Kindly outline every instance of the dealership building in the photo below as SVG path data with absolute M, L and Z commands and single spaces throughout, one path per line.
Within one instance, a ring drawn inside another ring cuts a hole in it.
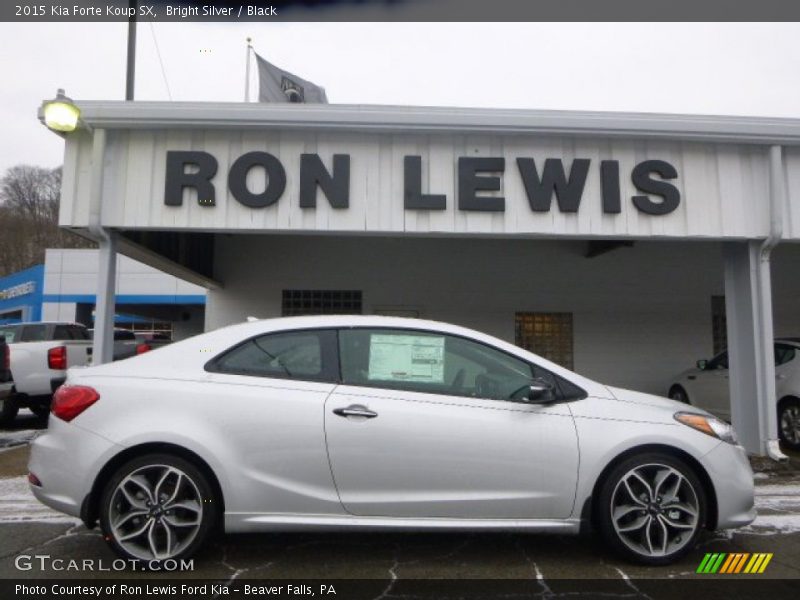
M 676 374 L 728 346 L 734 424 L 751 453 L 771 453 L 776 436 L 773 336 L 800 336 L 800 139 L 800 121 L 782 119 L 481 109 L 293 104 L 106 102 L 79 102 L 83 127 L 67 135 L 59 224 L 99 241 L 98 316 L 109 323 L 117 252 L 208 289 L 205 317 L 207 331 L 254 317 L 330 313 L 387 314 L 448 321 L 480 330 L 518 344 L 600 382 L 664 395 Z
M 94 249 L 46 249 L 43 264 L 0 278 L 0 324 L 27 321 L 47 321 L 78 322 L 93 328 L 98 274 L 98 251 Z M 178 340 L 203 332 L 204 322 L 205 289 L 120 254 L 117 258 L 114 304 L 115 308 L 114 322 L 116 326 L 136 331 L 157 332 Z

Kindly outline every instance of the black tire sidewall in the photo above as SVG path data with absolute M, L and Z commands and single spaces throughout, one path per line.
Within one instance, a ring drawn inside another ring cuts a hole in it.
M 667 453 L 657 452 L 644 452 L 627 458 L 614 467 L 607 475 L 599 490 L 597 509 L 595 513 L 595 519 L 602 537 L 613 550 L 627 559 L 641 564 L 652 565 L 662 565 L 671 564 L 689 552 L 694 548 L 701 531 L 705 528 L 708 513 L 706 493 L 701 481 L 693 469 L 684 461 Z M 673 467 L 685 477 L 693 487 L 700 507 L 699 524 L 692 537 L 680 550 L 666 556 L 652 557 L 639 554 L 628 547 L 620 538 L 613 526 L 609 512 L 613 493 L 622 476 L 637 466 L 652 463 L 658 463 Z
M 800 443 L 795 443 L 786 439 L 781 428 L 781 422 L 784 410 L 785 410 L 791 407 L 800 407 L 800 400 L 789 398 L 779 403 L 778 408 L 778 433 L 780 441 L 789 448 L 795 450 L 800 450 Z
M 160 561 L 148 561 L 130 554 L 117 542 L 112 533 L 109 521 L 109 507 L 111 498 L 118 484 L 130 473 L 142 467 L 150 465 L 169 465 L 183 471 L 196 485 L 202 497 L 203 509 L 200 528 L 191 543 L 179 553 L 165 560 L 178 560 L 190 557 L 202 546 L 212 532 L 219 517 L 220 502 L 205 473 L 190 461 L 174 455 L 163 453 L 154 453 L 135 458 L 126 462 L 117 469 L 104 486 L 100 497 L 99 522 L 104 538 L 116 554 L 126 559 L 135 560 L 145 564 L 149 562 L 155 563 Z
M 669 394 L 670 399 L 690 405 L 689 397 L 686 391 L 682 386 L 676 385 L 671 388 Z M 677 398 L 673 397 L 673 393 L 677 393 L 681 395 L 681 398 Z
M 19 409 L 19 404 L 12 394 L 4 399 L 0 405 L 0 425 L 8 425 L 12 424 L 18 413 Z

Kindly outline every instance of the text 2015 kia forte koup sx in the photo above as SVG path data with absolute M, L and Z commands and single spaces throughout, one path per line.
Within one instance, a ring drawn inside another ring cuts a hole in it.
M 601 385 L 496 338 L 456 326 L 427 321 L 380 317 L 335 316 L 286 318 L 251 322 L 224 328 L 120 362 L 70 371 L 66 384 L 56 392 L 48 431 L 33 443 L 29 468 L 33 492 L 43 503 L 95 525 L 97 520 L 113 549 L 123 556 L 153 561 L 192 555 L 217 525 L 229 532 L 339 528 L 484 529 L 574 533 L 591 523 L 611 546 L 631 559 L 650 564 L 666 564 L 691 549 L 702 528 L 738 528 L 755 518 L 752 472 L 743 449 L 737 445 L 730 426 L 707 413 L 671 400 Z

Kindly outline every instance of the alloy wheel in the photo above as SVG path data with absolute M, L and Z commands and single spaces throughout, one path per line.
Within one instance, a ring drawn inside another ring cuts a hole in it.
M 800 405 L 796 404 L 790 404 L 781 411 L 780 420 L 780 429 L 785 441 L 793 445 L 800 445 Z
M 665 557 L 678 552 L 691 540 L 700 523 L 700 505 L 697 494 L 691 482 L 676 468 L 663 464 L 644 464 L 631 469 L 618 482 L 611 496 L 611 522 L 619 538 L 630 550 L 644 557 Z
M 201 528 L 203 519 L 202 496 L 196 483 L 183 471 L 173 466 L 157 464 L 140 467 L 126 476 L 118 483 L 111 496 L 109 507 L 109 521 L 111 532 L 117 542 L 128 554 L 144 560 L 164 560 L 178 555 L 194 540 Z

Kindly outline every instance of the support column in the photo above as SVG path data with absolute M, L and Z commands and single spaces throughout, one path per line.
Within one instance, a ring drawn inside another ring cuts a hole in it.
M 99 257 L 98 280 L 95 313 L 93 351 L 93 365 L 111 362 L 113 358 L 113 337 L 115 306 L 116 273 L 117 257 L 117 243 L 115 231 L 105 229 L 105 235 L 100 238 L 99 245 Z
M 741 443 L 749 453 L 759 455 L 773 455 L 777 449 L 777 427 L 771 282 L 769 256 L 763 253 L 763 241 L 727 242 L 723 245 L 731 407 L 732 421 Z

